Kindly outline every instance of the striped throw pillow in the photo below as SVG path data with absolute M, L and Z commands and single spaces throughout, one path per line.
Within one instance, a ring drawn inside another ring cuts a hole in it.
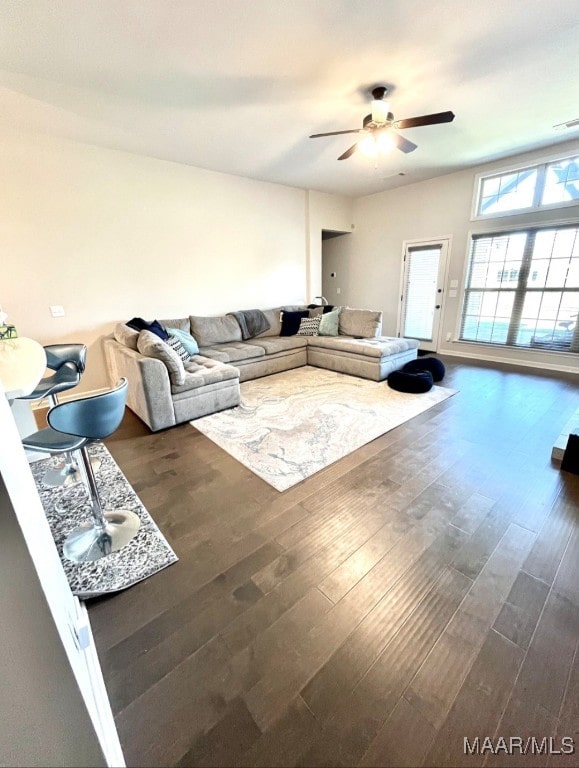
M 165 342 L 168 346 L 172 348 L 174 352 L 178 355 L 182 362 L 187 362 L 190 360 L 191 356 L 187 351 L 180 340 L 176 336 L 170 335 Z
M 301 318 L 299 329 L 296 335 L 307 336 L 314 336 L 318 335 L 322 315 L 318 315 L 310 318 Z

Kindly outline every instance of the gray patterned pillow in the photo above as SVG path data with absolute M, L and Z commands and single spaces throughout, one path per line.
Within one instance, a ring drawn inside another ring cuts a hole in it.
M 318 335 L 319 328 L 322 317 L 322 315 L 318 315 L 314 317 L 303 318 L 300 320 L 300 324 L 299 329 L 296 335 L 305 336 L 314 336 Z
M 179 338 L 170 334 L 168 339 L 164 342 L 175 352 L 184 363 L 189 361 L 191 357 L 183 345 Z

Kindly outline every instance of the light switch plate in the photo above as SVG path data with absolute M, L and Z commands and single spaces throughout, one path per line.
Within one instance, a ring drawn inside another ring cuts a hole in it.
M 65 316 L 64 306 L 60 305 L 50 305 L 50 312 L 52 317 L 61 317 Z

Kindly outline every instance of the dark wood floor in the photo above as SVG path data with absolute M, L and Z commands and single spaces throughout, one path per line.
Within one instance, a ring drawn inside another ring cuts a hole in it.
M 403 766 L 481 765 L 486 756 L 465 756 L 463 738 L 573 736 L 579 746 L 579 476 L 561 472 L 550 461 L 552 443 L 579 404 L 579 377 L 447 361 L 446 384 L 460 393 L 282 494 L 274 490 L 189 425 L 152 435 L 130 412 L 108 447 L 179 556 L 178 563 L 124 593 L 90 604 L 90 618 L 128 766 Z M 546 765 L 546 756 L 507 757 L 486 757 L 490 765 Z M 578 765 L 578 755 L 551 757 L 548 765 Z

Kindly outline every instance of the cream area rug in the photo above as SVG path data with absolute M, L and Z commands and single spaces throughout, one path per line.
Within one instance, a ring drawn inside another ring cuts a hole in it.
M 192 425 L 277 490 L 284 491 L 374 439 L 455 394 L 453 390 L 435 386 L 426 394 L 405 394 L 390 389 L 386 382 L 376 382 L 327 370 L 307 366 L 242 383 L 240 406 L 191 421 Z

